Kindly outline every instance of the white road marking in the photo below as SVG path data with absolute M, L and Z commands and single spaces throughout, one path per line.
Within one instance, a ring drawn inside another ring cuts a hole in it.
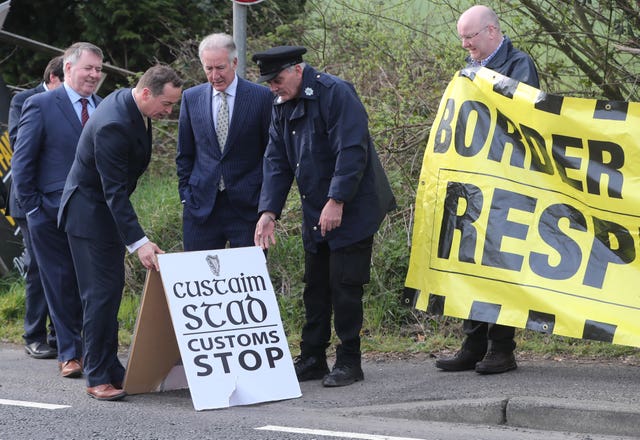
M 334 437 L 369 440 L 423 440 L 418 438 L 396 437 L 392 436 L 358 433 L 334 431 L 289 427 L 268 425 L 254 429 L 258 430 L 273 431 L 279 432 L 296 433 L 312 435 L 318 435 L 330 437 Z
M 67 405 L 63 405 L 49 404 L 36 402 L 22 401 L 12 400 L 0 399 L 0 405 L 5 405 L 26 407 L 55 410 L 54 409 L 70 408 L 71 406 Z

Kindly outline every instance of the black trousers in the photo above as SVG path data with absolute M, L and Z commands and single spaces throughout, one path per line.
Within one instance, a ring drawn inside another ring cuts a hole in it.
M 336 334 L 341 341 L 337 349 L 337 364 L 360 365 L 360 332 L 363 321 L 363 285 L 369 282 L 373 235 L 361 241 L 332 251 L 326 243 L 319 243 L 316 253 L 305 252 L 305 287 L 303 295 L 306 319 L 302 332 L 301 352 L 303 356 L 325 356 L 325 351 L 329 344 L 331 333 L 331 318 L 333 313 Z
M 112 242 L 69 235 L 69 241 L 76 269 L 83 312 L 83 326 L 84 364 L 83 368 L 87 384 L 91 387 L 103 384 L 122 383 L 126 370 L 118 358 L 118 313 L 125 281 L 125 269 L 124 264 L 125 246 L 120 242 Z
M 218 192 L 213 212 L 203 223 L 193 218 L 187 208 L 183 209 L 183 246 L 185 251 L 192 251 L 216 249 L 224 249 L 228 241 L 231 248 L 254 246 L 254 234 L 257 221 L 257 217 L 249 221 L 237 214 L 236 210 L 229 199 L 227 190 Z
M 53 347 L 57 347 L 57 343 L 53 323 L 49 322 L 48 333 L 47 335 L 47 319 L 49 315 L 48 307 L 40 275 L 39 267 L 32 248 L 31 239 L 26 219 L 22 218 L 14 218 L 21 231 L 25 247 L 24 252 L 25 284 L 25 299 L 24 338 L 26 344 L 37 342 L 46 343 Z
M 477 353 L 486 353 L 490 341 L 492 351 L 510 353 L 514 351 L 516 345 L 514 340 L 515 328 L 513 327 L 496 324 L 490 324 L 482 321 L 464 320 L 463 324 L 463 328 L 466 338 L 463 344 L 463 349 Z

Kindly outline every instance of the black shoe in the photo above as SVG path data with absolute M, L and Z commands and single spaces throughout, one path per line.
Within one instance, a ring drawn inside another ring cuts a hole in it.
M 44 359 L 55 358 L 57 355 L 57 349 L 51 347 L 45 343 L 39 342 L 35 342 L 25 345 L 25 352 L 30 356 L 37 359 Z
M 447 358 L 441 358 L 437 359 L 435 364 L 437 368 L 447 371 L 459 371 L 472 370 L 476 368 L 476 363 L 483 359 L 484 353 L 477 353 L 462 349 L 463 350 L 458 351 L 455 356 Z
M 494 374 L 501 373 L 516 369 L 517 366 L 513 352 L 501 352 L 489 351 L 481 361 L 476 364 L 475 369 L 476 372 L 482 374 Z
M 322 382 L 323 386 L 328 387 L 338 387 L 350 385 L 358 381 L 364 380 L 364 375 L 360 366 L 340 365 L 342 366 L 334 366 L 331 372 L 325 376 Z
M 299 382 L 305 381 L 322 379 L 325 375 L 329 373 L 328 364 L 327 366 L 326 358 L 314 356 L 301 356 L 294 358 L 294 365 L 297 378 Z

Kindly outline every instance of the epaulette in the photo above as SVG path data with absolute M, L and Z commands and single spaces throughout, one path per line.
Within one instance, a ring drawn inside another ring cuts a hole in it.
M 315 76 L 316 81 L 326 87 L 331 87 L 336 81 L 335 77 L 329 74 L 322 72 L 317 72 Z

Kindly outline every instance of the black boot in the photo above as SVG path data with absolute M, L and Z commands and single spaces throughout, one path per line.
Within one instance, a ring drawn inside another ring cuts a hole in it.
M 437 368 L 447 371 L 459 371 L 472 370 L 476 368 L 476 363 L 483 359 L 484 353 L 478 353 L 463 349 L 459 350 L 454 357 L 442 358 L 437 359 L 435 364 Z
M 306 356 L 300 355 L 294 359 L 294 365 L 297 378 L 299 382 L 305 381 L 322 379 L 330 372 L 326 361 L 326 357 L 316 356 Z
M 359 362 L 357 365 L 341 364 L 336 363 L 330 373 L 324 377 L 322 384 L 326 387 L 338 387 L 350 385 L 358 381 L 364 380 L 364 375 Z
M 475 369 L 476 372 L 482 374 L 494 374 L 501 373 L 516 369 L 517 366 L 513 352 L 499 352 L 489 350 L 481 361 L 476 364 Z

